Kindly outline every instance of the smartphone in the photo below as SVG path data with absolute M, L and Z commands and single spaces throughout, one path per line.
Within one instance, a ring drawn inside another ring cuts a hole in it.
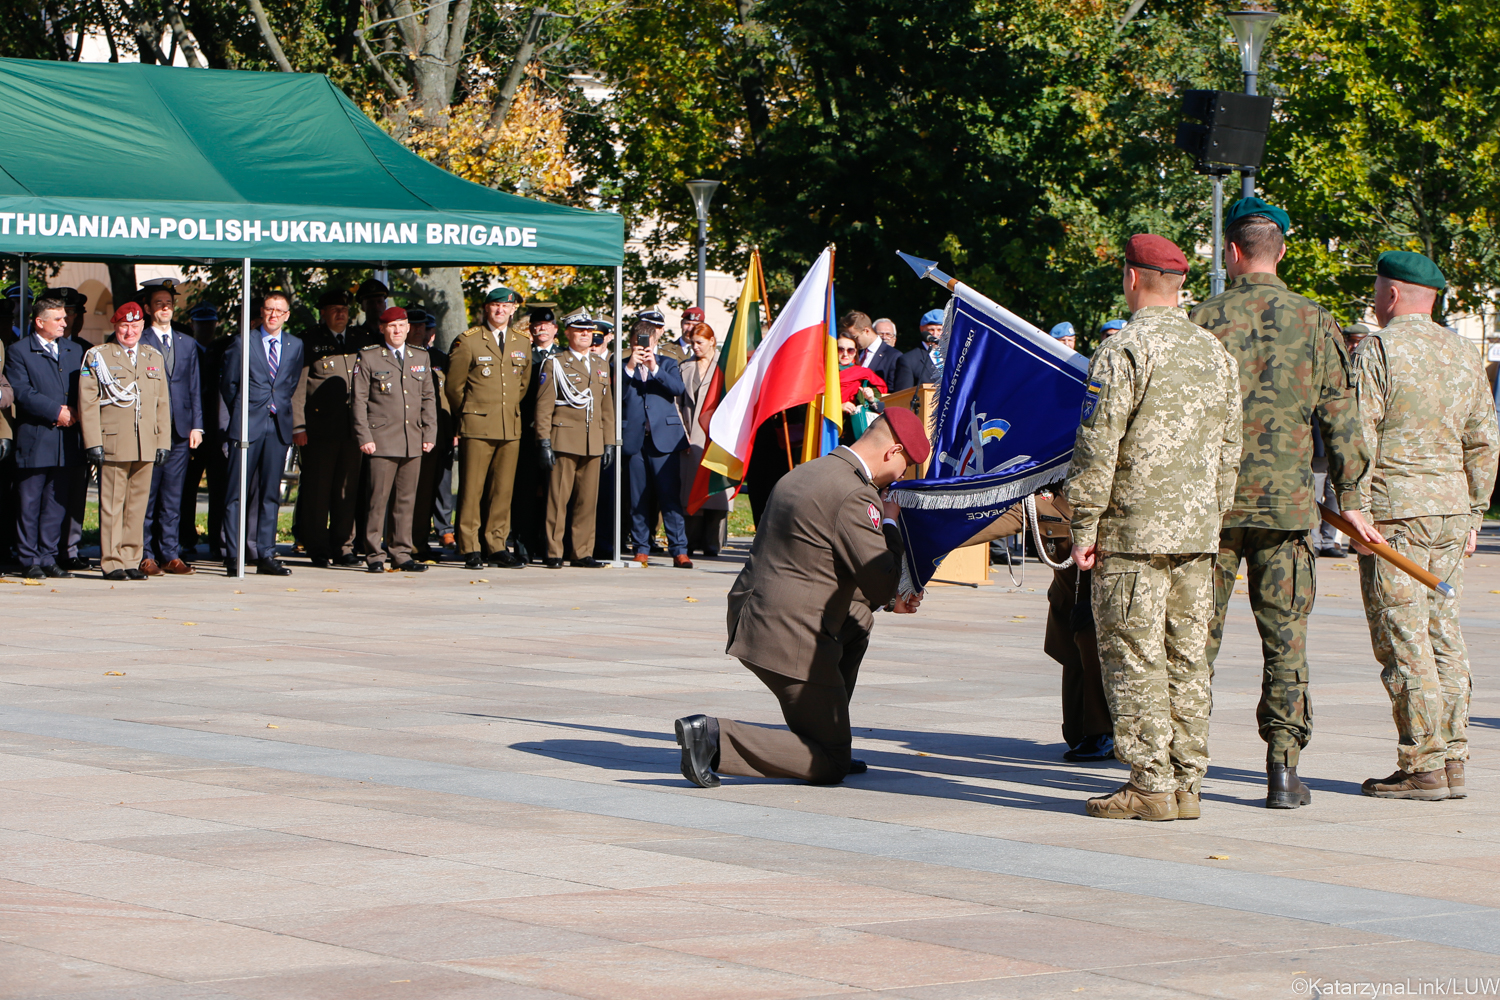
M 640 333 L 635 337 L 634 346 L 641 348 L 650 348 L 650 337 L 649 333 Z

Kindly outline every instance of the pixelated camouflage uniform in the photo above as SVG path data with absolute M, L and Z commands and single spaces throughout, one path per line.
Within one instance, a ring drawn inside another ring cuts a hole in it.
M 1466 761 L 1470 670 L 1458 616 L 1463 580 L 1463 554 L 1469 530 L 1479 527 L 1494 484 L 1500 445 L 1494 405 L 1477 349 L 1425 316 L 1414 314 L 1396 317 L 1357 348 L 1358 400 L 1363 431 L 1375 460 L 1361 485 L 1368 512 L 1393 547 L 1455 588 L 1455 597 L 1446 600 L 1375 556 L 1360 557 L 1361 587 L 1375 655 L 1390 699 L 1398 737 L 1398 767 L 1409 774 L 1443 769 L 1447 760 Z
M 1243 558 L 1249 602 L 1263 645 L 1263 678 L 1257 718 L 1260 735 L 1267 745 L 1267 762 L 1295 766 L 1311 735 L 1312 707 L 1308 696 L 1307 619 L 1315 600 L 1315 559 L 1308 534 L 1318 523 L 1312 464 L 1314 449 L 1313 424 L 1316 420 L 1341 509 L 1357 509 L 1356 486 L 1369 463 L 1353 397 L 1352 369 L 1337 321 L 1316 302 L 1290 291 L 1275 274 L 1258 272 L 1238 276 L 1226 290 L 1193 309 L 1191 320 L 1214 334 L 1238 363 L 1243 413 L 1243 444 L 1234 505 L 1221 531 L 1215 570 L 1215 612 L 1207 654 L 1212 667 L 1222 640 L 1225 613 Z
M 1211 695 L 1206 646 L 1212 610 L 1212 563 L 1222 517 L 1232 503 L 1242 433 L 1236 363 L 1213 337 L 1192 324 L 1180 308 L 1149 307 L 1138 310 L 1128 325 L 1099 349 L 1090 366 L 1089 385 L 1066 490 L 1074 546 L 1099 545 L 1092 590 L 1099 652 L 1114 725 L 1117 757 L 1132 767 L 1131 783 L 1147 792 L 1196 791 L 1209 761 L 1207 742 Z

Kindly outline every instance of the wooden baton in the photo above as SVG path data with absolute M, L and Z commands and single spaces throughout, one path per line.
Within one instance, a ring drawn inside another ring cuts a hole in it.
M 1347 519 L 1320 503 L 1318 507 L 1322 520 L 1368 548 L 1380 557 L 1403 571 L 1445 598 L 1453 598 L 1456 592 L 1452 586 L 1384 543 L 1372 543 L 1365 541 Z

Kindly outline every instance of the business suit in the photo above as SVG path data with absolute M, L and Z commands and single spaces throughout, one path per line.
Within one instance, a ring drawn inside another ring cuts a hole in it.
M 895 383 L 897 366 L 903 356 L 899 351 L 877 338 L 872 346 L 874 353 L 867 355 L 866 350 L 862 349 L 857 353 L 855 363 L 868 368 L 875 372 L 888 387 Z
M 653 495 L 666 529 L 669 555 L 686 555 L 687 547 L 684 514 L 681 499 L 681 468 L 678 453 L 687 447 L 688 441 L 676 399 L 686 390 L 677 361 L 658 354 L 656 371 L 652 374 L 643 364 L 623 373 L 622 404 L 623 415 L 622 450 L 627 457 L 631 506 L 632 541 L 638 555 L 649 553 L 654 519 L 648 516 Z
M 930 353 L 925 346 L 909 351 L 901 355 L 895 370 L 894 382 L 887 382 L 893 392 L 911 388 L 920 385 L 937 383 L 940 373 L 933 361 Z
M 826 456 L 798 467 L 782 478 L 768 504 L 747 561 L 728 594 L 728 641 L 726 652 L 740 659 L 777 697 L 790 732 L 719 718 L 720 774 L 796 778 L 819 784 L 841 782 L 851 765 L 851 736 L 848 706 L 873 623 L 873 612 L 895 596 L 904 549 L 898 529 L 883 522 L 880 496 L 854 451 L 841 446 Z
M 140 344 L 154 348 L 163 356 L 170 410 L 170 448 L 166 462 L 152 469 L 149 500 L 145 514 L 144 555 L 164 568 L 174 561 L 180 562 L 183 501 L 192 454 L 190 438 L 192 431 L 202 432 L 204 428 L 201 382 L 201 348 L 191 335 L 170 329 L 165 340 L 153 326 L 142 333 Z M 188 516 L 195 517 L 195 509 Z
M 303 356 L 301 341 L 282 328 L 276 370 L 273 378 L 261 326 L 250 331 L 249 427 L 242 426 L 241 401 L 242 338 L 234 337 L 226 347 L 220 383 L 229 418 L 225 437 L 228 443 L 247 442 L 247 561 L 265 562 L 275 558 L 280 489 L 287 451 L 293 441 L 293 397 L 301 375 Z M 228 559 L 237 560 L 240 475 L 240 457 L 231 449 L 224 519 Z
M 28 335 L 12 345 L 5 362 L 5 371 L 15 398 L 14 450 L 17 484 L 17 544 L 23 567 L 55 565 L 66 509 L 68 470 L 82 463 L 82 449 L 77 420 L 78 402 L 78 375 L 84 353 L 76 342 L 64 337 L 52 343 L 58 354 L 55 360 L 35 335 Z M 68 406 L 74 413 L 74 425 L 60 428 L 57 423 L 62 406 Z

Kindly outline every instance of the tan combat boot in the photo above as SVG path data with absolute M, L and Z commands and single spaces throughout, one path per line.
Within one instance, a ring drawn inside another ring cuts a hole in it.
M 1201 817 L 1200 793 L 1180 788 L 1175 793 L 1178 815 L 1178 819 L 1185 820 L 1195 820 Z
M 1448 798 L 1463 798 L 1467 797 L 1464 778 L 1465 770 L 1465 762 L 1451 760 L 1446 762 L 1445 767 L 1447 783 L 1449 791 Z
M 1368 779 L 1360 786 L 1363 794 L 1377 797 L 1428 800 L 1442 800 L 1451 796 L 1444 769 L 1440 768 L 1433 771 L 1410 773 L 1398 770 L 1385 779 Z
M 1128 782 L 1111 794 L 1088 799 L 1086 803 L 1086 811 L 1089 816 L 1110 819 L 1139 819 L 1151 821 L 1165 821 L 1179 818 L 1178 802 L 1174 792 L 1147 792 Z

